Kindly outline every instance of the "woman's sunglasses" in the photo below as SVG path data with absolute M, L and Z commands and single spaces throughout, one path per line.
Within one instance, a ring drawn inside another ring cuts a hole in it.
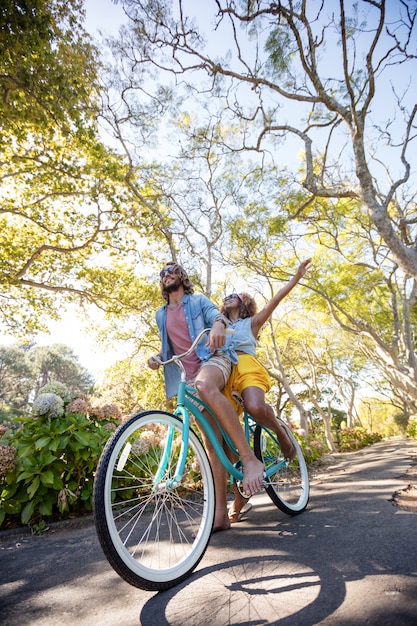
M 229 299 L 239 299 L 242 303 L 243 301 L 243 299 L 240 294 L 234 293 L 232 293 L 224 298 L 223 301 L 224 302 Z

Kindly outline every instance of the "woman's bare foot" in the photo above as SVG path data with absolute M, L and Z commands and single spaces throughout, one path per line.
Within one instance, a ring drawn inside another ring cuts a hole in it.
M 258 460 L 254 454 L 252 454 L 241 458 L 244 466 L 243 484 L 242 482 L 243 493 L 249 497 L 257 493 L 261 488 L 263 483 L 264 467 L 262 462 Z

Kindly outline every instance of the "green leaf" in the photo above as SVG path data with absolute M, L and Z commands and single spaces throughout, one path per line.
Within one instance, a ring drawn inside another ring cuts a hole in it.
M 29 485 L 27 489 L 27 492 L 30 499 L 32 499 L 38 489 L 40 485 L 40 478 L 38 474 L 34 479 Z
M 90 436 L 82 432 L 75 432 L 74 435 L 78 442 L 82 444 L 83 446 L 88 447 L 90 446 Z
M 58 439 L 53 439 L 50 444 L 49 447 L 50 450 L 56 452 L 60 444 L 60 440 Z
M 34 512 L 36 504 L 36 500 L 30 500 L 25 506 L 22 511 L 21 518 L 21 520 L 23 524 L 27 524 L 30 520 Z
M 35 443 L 35 447 L 36 449 L 40 449 L 48 446 L 52 439 L 50 436 L 41 436 Z
M 4 510 L 5 514 L 11 515 L 19 513 L 21 509 L 21 503 L 15 500 L 11 500 L 13 501 L 8 501 L 4 502 L 0 508 L 0 510 Z
M 43 465 L 49 465 L 54 462 L 54 461 L 58 458 L 50 452 L 50 450 L 46 451 L 42 456 L 42 461 Z
M 23 472 L 17 477 L 16 481 L 19 482 L 28 478 L 32 476 L 33 476 L 34 472 L 29 470 L 27 470 Z
M 39 512 L 41 515 L 48 516 L 52 516 L 53 506 L 52 502 L 44 501 L 39 504 Z
M 15 483 L 6 485 L 3 488 L 0 493 L 1 500 L 8 499 L 9 499 L 14 496 L 19 487 L 19 486 L 16 481 Z
M 54 480 L 54 475 L 52 471 L 50 470 L 46 470 L 40 475 L 40 479 L 43 485 L 49 485 L 53 486 Z
M 61 478 L 55 475 L 54 477 L 53 488 L 53 489 L 58 491 L 62 489 L 64 486 L 63 482 Z

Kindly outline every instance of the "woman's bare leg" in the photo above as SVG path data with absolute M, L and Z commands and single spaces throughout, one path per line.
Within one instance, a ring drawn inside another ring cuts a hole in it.
M 230 402 L 221 392 L 224 386 L 224 382 L 223 375 L 220 369 L 215 366 L 207 365 L 200 370 L 195 381 L 195 386 L 201 399 L 208 405 L 215 415 L 222 427 L 234 443 L 241 457 L 243 465 L 244 471 L 242 486 L 244 492 L 249 496 L 258 492 L 262 486 L 264 469 L 263 464 L 256 458 L 247 441 L 237 413 Z
M 256 422 L 272 431 L 276 434 L 280 444 L 282 452 L 285 458 L 291 460 L 294 458 L 296 451 L 292 443 L 288 437 L 284 429 L 279 423 L 271 406 L 265 402 L 265 393 L 260 387 L 247 387 L 242 392 L 242 396 L 246 410 L 254 418 Z
M 246 410 L 260 425 L 266 427 L 277 435 L 284 457 L 290 460 L 294 458 L 296 451 L 285 431 L 276 419 L 275 414 L 271 406 L 265 403 L 265 392 L 260 387 L 247 387 L 242 392 L 242 396 Z M 240 512 L 243 507 L 248 501 L 235 488 L 235 494 L 234 501 L 229 511 L 229 517 L 233 522 L 238 520 Z

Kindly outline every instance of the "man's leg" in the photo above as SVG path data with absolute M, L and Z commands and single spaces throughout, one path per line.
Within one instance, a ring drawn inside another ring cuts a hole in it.
M 225 383 L 222 371 L 217 367 L 213 365 L 206 365 L 200 369 L 195 381 L 195 386 L 201 399 L 208 405 L 215 415 L 222 427 L 234 443 L 240 454 L 244 469 L 243 486 L 243 491 L 249 496 L 258 492 L 262 486 L 264 468 L 262 463 L 258 460 L 252 451 L 247 441 L 237 413 L 231 404 L 221 392 L 224 387 Z
M 216 502 L 215 507 L 215 514 L 213 528 L 213 532 L 230 529 L 230 520 L 227 511 L 227 472 L 223 465 L 220 461 L 209 440 L 202 428 L 200 430 L 211 467 L 214 481 Z M 213 428 L 220 443 L 222 443 L 222 438 L 217 425 L 211 417 L 205 412 L 203 413 Z

